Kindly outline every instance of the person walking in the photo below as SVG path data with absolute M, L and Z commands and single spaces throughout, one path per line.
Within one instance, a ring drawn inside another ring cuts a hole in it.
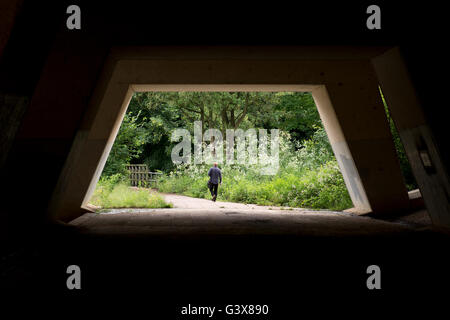
M 217 162 L 214 162 L 214 166 L 210 168 L 208 172 L 208 175 L 210 178 L 208 182 L 208 186 L 212 197 L 212 201 L 216 201 L 218 189 L 218 185 L 222 183 L 222 178 L 221 171 L 217 166 Z

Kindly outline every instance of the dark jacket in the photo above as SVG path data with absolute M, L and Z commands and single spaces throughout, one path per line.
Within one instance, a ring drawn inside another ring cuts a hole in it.
M 222 182 L 221 170 L 217 167 L 211 167 L 208 172 L 208 177 L 209 175 L 210 179 L 209 181 L 213 184 L 218 184 Z

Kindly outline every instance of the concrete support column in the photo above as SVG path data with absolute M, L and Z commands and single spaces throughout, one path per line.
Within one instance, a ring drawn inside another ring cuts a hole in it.
M 438 149 L 427 123 L 404 62 L 398 49 L 394 48 L 371 60 L 379 80 L 386 101 L 393 119 L 398 131 L 426 206 L 434 225 L 450 228 L 450 186 L 448 174 L 439 154 Z
M 116 84 L 110 86 L 98 108 L 93 111 L 85 120 L 75 138 L 69 155 L 64 167 L 57 185 L 53 194 L 49 212 L 52 217 L 65 221 L 68 221 L 77 217 L 83 212 L 87 212 L 86 206 L 95 188 L 97 182 L 101 174 L 123 119 L 125 112 L 133 93 L 128 84 Z M 110 119 L 105 121 L 96 121 L 97 118 Z
M 357 211 L 362 213 L 370 211 L 377 213 L 387 214 L 400 211 L 409 208 L 409 200 L 384 109 L 378 89 L 378 83 L 372 68 L 368 62 L 361 69 L 360 76 L 343 78 L 342 82 L 328 84 L 318 89 L 313 92 L 320 114 L 351 197 Z

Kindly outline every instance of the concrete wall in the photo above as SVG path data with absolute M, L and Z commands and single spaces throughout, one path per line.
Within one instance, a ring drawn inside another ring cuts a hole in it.
M 341 167 L 355 167 L 344 172 L 349 188 L 361 191 L 361 186 L 352 187 L 351 176 L 360 176 L 371 209 L 383 211 L 403 207 L 404 199 L 398 171 L 394 162 L 385 122 L 381 122 L 381 112 L 370 64 L 371 59 L 382 54 L 389 46 L 400 44 L 408 71 L 412 72 L 411 89 L 417 93 L 427 126 L 417 127 L 430 153 L 433 163 L 445 168 L 447 162 L 435 159 L 449 159 L 443 103 L 446 91 L 444 83 L 436 80 L 438 75 L 445 72 L 446 50 L 437 42 L 415 36 L 423 33 L 423 24 L 413 24 L 404 29 L 389 19 L 397 19 L 395 14 L 382 18 L 387 27 L 375 32 L 366 30 L 358 11 L 365 9 L 348 4 L 329 5 L 324 12 L 322 3 L 304 3 L 304 12 L 320 12 L 324 24 L 317 25 L 316 15 L 305 15 L 299 20 L 297 11 L 271 7 L 269 15 L 283 14 L 282 24 L 267 24 L 266 15 L 257 15 L 254 9 L 243 6 L 238 17 L 224 9 L 206 20 L 208 7 L 189 10 L 190 6 L 180 7 L 168 26 L 162 3 L 140 4 L 139 11 L 130 1 L 128 6 L 93 2 L 83 3 L 82 31 L 70 31 L 65 28 L 66 8 L 71 3 L 63 1 L 55 3 L 24 1 L 23 5 L 9 7 L 8 11 L 2 11 L 8 19 L 2 20 L 8 27 L 0 29 L 3 49 L 0 62 L 0 90 L 2 105 L 2 133 L 9 137 L 2 147 L 4 165 L 1 171 L 1 195 L 10 200 L 0 209 L 3 222 L 34 225 L 35 220 L 47 219 L 47 210 L 56 185 L 65 180 L 76 153 L 81 160 L 85 155 L 76 150 L 86 135 L 98 136 L 95 156 L 98 160 L 104 157 L 117 117 L 106 127 L 91 132 L 100 104 L 118 58 L 106 59 L 118 53 L 110 52 L 112 47 L 127 46 L 130 59 L 142 55 L 143 47 L 165 44 L 203 44 L 266 45 L 266 47 L 229 47 L 214 51 L 204 46 L 192 51 L 177 47 L 168 58 L 166 49 L 153 49 L 153 59 L 170 71 L 167 76 L 154 70 L 146 70 L 158 81 L 166 84 L 175 80 L 190 83 L 189 73 L 173 76 L 184 60 L 192 60 L 214 60 L 213 69 L 205 69 L 198 76 L 226 84 L 235 81 L 233 74 L 249 75 L 241 81 L 256 84 L 279 83 L 302 75 L 302 83 L 316 79 L 315 86 L 326 82 L 326 93 L 334 108 L 346 145 L 338 137 L 333 145 L 336 154 L 352 154 L 353 162 L 341 159 Z M 445 175 L 424 175 L 421 190 L 429 207 L 433 207 L 438 216 L 447 203 Z M 89 177 L 80 177 L 83 187 L 75 202 L 68 202 L 72 208 L 81 204 L 98 167 L 95 162 L 89 166 Z M 269 80 L 260 67 L 269 61 L 273 65 Z M 24 180 L 29 191 L 26 202 L 15 191 L 24 187 Z M 297 70 L 288 62 L 300 60 L 312 62 Z M 355 91 L 355 101 L 349 114 L 345 101 Z M 358 108 L 373 109 L 374 124 Z M 388 156 L 371 160 L 370 150 L 377 150 Z M 397 126 L 406 113 L 391 111 Z M 392 186 L 384 184 L 386 190 L 378 189 L 383 177 L 394 181 Z M 430 180 L 442 182 L 431 184 L 440 191 L 426 192 Z M 353 200 L 361 205 L 368 202 L 354 193 Z M 340 135 L 333 133 L 332 125 L 326 128 L 332 140 Z M 388 102 L 394 106 L 392 95 L 384 87 Z M 428 9 L 420 6 L 416 9 L 421 14 Z M 433 219 L 437 223 L 448 221 L 444 218 Z M 323 118 L 327 117 L 325 107 L 320 112 Z M 300 47 L 279 47 L 281 43 Z M 76 214 L 70 213 L 65 217 L 73 217 L 80 213 L 79 208 Z M 123 107 L 124 97 L 116 106 Z M 383 77 L 376 66 L 378 79 Z M 249 59 L 254 61 L 252 66 L 248 65 Z M 414 5 L 407 7 L 409 14 Z M 360 129 L 368 133 L 357 134 Z
M 433 134 L 427 122 L 404 62 L 398 49 L 392 49 L 372 60 L 382 87 L 386 100 L 405 149 L 407 155 L 427 208 L 434 224 L 444 226 L 450 226 L 450 186 L 448 172 L 443 162 Z
M 237 90 L 248 90 L 248 86 L 258 90 L 288 90 L 311 91 L 316 101 L 349 191 L 357 211 L 383 213 L 407 209 L 409 205 L 406 189 L 401 174 L 378 90 L 377 82 L 367 52 L 364 59 L 361 53 L 355 56 L 355 50 L 347 51 L 347 58 L 342 50 L 337 58 L 330 54 L 327 60 L 322 60 L 326 52 L 321 52 L 322 59 L 318 59 L 317 48 L 292 48 L 267 51 L 241 48 L 197 48 L 130 47 L 114 50 L 109 57 L 96 91 L 91 101 L 86 118 L 77 134 L 73 147 L 55 191 L 50 209 L 53 216 L 66 220 L 76 217 L 80 214 L 80 207 L 86 204 L 101 172 L 134 88 L 141 90 L 168 90 L 163 86 L 170 86 L 171 90 L 183 88 L 187 85 L 194 86 L 196 90 L 213 90 L 230 90 L 230 84 Z

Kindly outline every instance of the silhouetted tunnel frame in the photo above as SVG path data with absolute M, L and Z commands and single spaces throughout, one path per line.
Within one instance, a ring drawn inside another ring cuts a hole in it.
M 378 89 L 380 84 L 403 142 L 405 128 L 426 126 L 405 68 L 397 49 L 383 48 L 316 48 L 312 47 L 276 48 L 218 48 L 158 48 L 137 47 L 133 48 L 115 48 L 108 58 L 83 122 L 77 133 L 49 206 L 49 213 L 53 218 L 69 221 L 88 211 L 85 207 L 94 190 L 116 136 L 129 103 L 134 92 L 161 91 L 311 91 L 355 208 L 355 213 L 386 212 L 406 209 L 409 205 L 407 191 L 403 180 Z M 430 193 L 424 192 L 428 182 L 424 183 L 421 174 L 413 164 L 417 159 L 406 143 L 405 148 L 427 205 Z M 404 124 L 402 118 L 405 114 L 404 103 L 415 100 L 415 109 L 407 110 L 411 119 L 411 111 L 416 121 Z M 389 181 L 387 185 L 382 182 Z

